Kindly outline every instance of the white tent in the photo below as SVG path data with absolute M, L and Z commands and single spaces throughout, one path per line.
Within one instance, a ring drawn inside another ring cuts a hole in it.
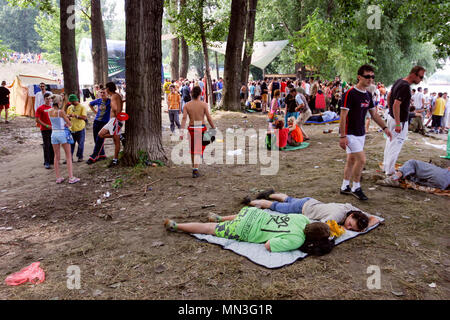
M 287 40 L 282 40 L 280 41 L 254 42 L 252 59 L 251 60 L 251 65 L 255 66 L 263 70 L 276 58 L 287 45 L 290 42 Z M 215 42 L 209 48 L 209 49 L 225 55 L 227 42 Z

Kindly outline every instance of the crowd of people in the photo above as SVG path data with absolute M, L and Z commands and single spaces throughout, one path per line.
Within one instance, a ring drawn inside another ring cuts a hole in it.
M 362 190 L 361 176 L 366 160 L 364 149 L 368 125 L 372 119 L 386 136 L 383 165 L 386 176 L 383 184 L 394 186 L 402 179 L 424 179 L 439 188 L 448 188 L 450 184 L 450 171 L 414 160 L 408 161 L 399 171 L 394 168 L 410 129 L 423 133 L 426 126 L 432 121 L 432 132 L 439 134 L 448 131 L 449 103 L 447 93 L 429 94 L 427 89 L 412 90 L 411 85 L 421 84 L 427 70 L 420 66 L 415 66 L 407 76 L 396 81 L 389 92 L 382 83 L 374 84 L 375 70 L 371 65 L 364 65 L 359 68 L 355 85 L 343 82 L 337 76 L 333 82 L 311 78 L 307 81 L 266 79 L 241 86 L 240 96 L 244 106 L 267 114 L 270 133 L 275 135 L 275 147 L 281 149 L 285 146 L 297 146 L 311 137 L 305 132 L 304 123 L 311 118 L 320 122 L 340 118 L 339 145 L 347 153 L 340 194 L 353 196 L 362 201 L 369 200 Z M 209 234 L 231 239 L 265 244 L 268 251 L 279 252 L 302 248 L 307 252 L 322 254 L 329 252 L 332 247 L 330 226 L 323 222 L 333 219 L 345 229 L 359 232 L 378 223 L 377 219 L 363 213 L 357 208 L 341 204 L 324 204 L 312 198 L 297 199 L 269 190 L 255 200 L 244 198 L 245 206 L 238 215 L 226 217 L 215 216 L 210 218 L 211 223 L 178 224 L 168 219 L 165 223 L 167 230 Z M 64 182 L 60 169 L 60 147 L 65 153 L 70 185 L 81 181 L 73 175 L 73 157 L 76 145 L 78 162 L 84 162 L 84 146 L 86 135 L 87 108 L 81 104 L 77 95 L 70 94 L 66 105 L 63 96 L 47 91 L 46 84 L 42 83 L 35 99 L 35 119 L 42 133 L 45 169 L 50 169 L 54 165 L 57 185 Z M 206 80 L 191 81 L 184 79 L 170 81 L 166 79 L 162 86 L 173 135 L 176 127 L 180 130 L 180 140 L 184 139 L 183 132 L 186 127 L 189 133 L 193 179 L 200 176 L 199 168 L 206 145 L 207 121 L 211 127 L 210 136 L 214 136 L 215 125 L 207 103 Z M 94 150 L 86 163 L 90 165 L 106 159 L 104 141 L 109 138 L 114 141 L 115 151 L 110 166 L 117 166 L 124 121 L 121 117 L 125 100 L 115 83 L 111 82 L 104 86 L 98 85 L 82 93 L 92 98 L 89 107 L 96 116 L 93 125 Z M 0 90 L 0 110 L 9 108 L 9 92 L 4 81 Z M 214 102 L 220 101 L 223 87 L 223 78 L 213 82 Z M 272 216 L 260 209 L 276 210 L 280 215 Z M 308 219 L 321 220 L 314 224 Z M 261 224 L 268 227 L 261 230 Z M 420 124 L 424 127 L 413 129 Z
M 84 146 L 86 137 L 87 109 L 80 101 L 76 94 L 70 94 L 66 104 L 64 96 L 47 91 L 45 83 L 40 83 L 40 91 L 35 95 L 35 118 L 41 132 L 43 143 L 44 167 L 51 170 L 54 165 L 56 176 L 56 184 L 64 183 L 59 170 L 60 156 L 60 146 L 64 149 L 67 158 L 63 164 L 67 164 L 70 185 L 76 183 L 81 180 L 73 176 L 73 157 L 77 146 L 77 162 L 84 162 Z M 119 117 L 123 111 L 124 97 L 119 94 L 115 83 L 111 82 L 104 85 L 95 86 L 98 98 L 89 102 L 89 108 L 96 114 L 93 126 L 93 137 L 95 144 L 93 152 L 86 163 L 90 165 L 99 161 L 106 160 L 106 155 L 104 149 L 104 141 L 108 138 L 112 139 L 115 147 L 114 156 L 108 167 L 117 166 L 120 149 L 120 143 L 124 126 L 124 120 Z
M 275 78 L 267 86 L 267 79 L 261 82 L 251 82 L 248 88 L 244 85 L 240 88 L 241 101 L 260 106 L 261 112 L 269 114 L 269 118 L 277 136 L 277 147 L 281 148 L 282 140 L 295 144 L 297 135 L 302 138 L 303 131 L 297 119 L 304 110 L 308 110 L 308 116 L 322 112 L 335 112 L 340 114 L 340 130 L 339 145 L 347 154 L 342 185 L 339 192 L 344 195 L 352 195 L 363 202 L 368 200 L 361 187 L 361 175 L 366 162 L 364 148 L 366 137 L 367 119 L 372 119 L 386 136 L 386 143 L 384 151 L 383 169 L 386 175 L 385 184 L 393 185 L 402 179 L 425 179 L 434 187 L 446 189 L 450 187 L 450 168 L 440 168 L 411 159 L 399 171 L 394 168 L 408 134 L 410 111 L 427 112 L 433 122 L 433 127 L 444 126 L 443 121 L 447 102 L 443 98 L 444 94 L 439 94 L 435 102 L 430 97 L 429 108 L 423 98 L 423 105 L 417 105 L 418 98 L 411 91 L 411 85 L 421 84 L 427 70 L 420 66 L 415 66 L 407 76 L 396 81 L 389 93 L 382 84 L 374 85 L 375 69 L 369 65 L 364 65 L 359 68 L 355 85 L 341 83 L 337 77 L 334 83 L 325 83 L 312 79 L 308 82 L 278 82 Z M 269 190 L 258 196 L 256 201 L 246 197 L 243 202 L 246 206 L 236 215 L 224 217 L 213 215 L 209 217 L 210 223 L 178 223 L 169 219 L 164 220 L 166 230 L 206 234 L 229 239 L 254 243 L 262 243 L 269 252 L 281 252 L 299 249 L 305 252 L 320 255 L 330 252 L 333 246 L 330 226 L 325 223 L 332 219 L 346 229 L 359 232 L 378 223 L 379 219 L 362 213 L 359 209 L 347 204 L 324 204 L 312 198 L 295 199 L 284 194 L 276 194 L 274 190 Z M 197 120 L 203 122 L 201 133 L 206 132 L 205 121 L 206 116 L 214 129 L 205 105 L 197 108 L 198 113 Z M 170 85 L 172 92 L 168 101 L 179 103 L 173 98 L 175 87 Z M 279 213 L 275 216 L 261 209 L 270 209 Z M 201 140 L 191 143 L 191 149 L 201 144 Z M 194 110 L 188 110 L 189 118 L 193 118 Z M 308 218 L 321 221 L 313 224 Z M 282 116 L 284 112 L 287 128 Z
M 27 53 L 11 52 L 5 56 L 0 59 L 1 62 L 4 63 L 26 64 L 48 64 L 48 61 L 44 60 L 41 53 Z

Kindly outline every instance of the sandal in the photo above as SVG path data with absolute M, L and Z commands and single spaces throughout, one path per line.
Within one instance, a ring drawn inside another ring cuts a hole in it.
M 74 178 L 70 178 L 69 180 L 69 184 L 74 184 L 79 182 L 81 180 L 78 178 L 72 177 Z
M 56 180 L 56 184 L 60 184 L 64 182 L 66 180 L 63 178 L 59 178 Z

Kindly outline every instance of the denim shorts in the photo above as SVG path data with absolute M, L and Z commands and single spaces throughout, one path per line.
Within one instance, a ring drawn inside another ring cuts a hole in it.
M 66 132 L 63 130 L 56 130 L 58 131 L 53 131 L 51 137 L 51 143 L 56 145 L 57 144 L 65 144 L 67 143 L 67 139 Z
M 269 208 L 273 211 L 286 214 L 293 213 L 295 213 L 302 214 L 302 209 L 304 205 L 307 201 L 313 199 L 309 197 L 300 199 L 289 197 L 288 197 L 285 202 L 281 203 L 282 202 L 273 202 L 272 206 Z

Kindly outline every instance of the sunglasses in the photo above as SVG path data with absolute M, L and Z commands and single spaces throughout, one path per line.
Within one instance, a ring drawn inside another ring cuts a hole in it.
M 366 79 L 375 79 L 375 75 L 362 75 L 362 77 L 364 77 Z
M 425 78 L 424 77 L 424 75 L 422 76 L 417 75 L 419 74 L 415 74 L 421 79 Z

